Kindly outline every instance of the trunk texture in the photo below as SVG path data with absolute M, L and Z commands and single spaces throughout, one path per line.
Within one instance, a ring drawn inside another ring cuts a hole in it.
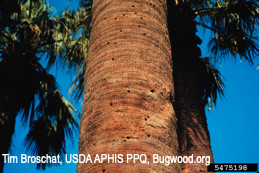
M 196 35 L 196 26 L 193 21 L 194 15 L 191 9 L 185 4 L 179 4 L 178 6 L 168 1 L 169 16 L 168 18 L 170 38 L 172 43 L 172 48 L 174 67 L 175 103 L 174 103 L 176 115 L 178 119 L 178 129 L 179 151 L 180 155 L 187 156 L 194 155 L 194 162 L 197 156 L 210 156 L 210 163 L 213 163 L 213 157 L 210 142 L 210 138 L 205 114 L 203 96 L 202 75 L 200 69 L 200 62 L 199 58 L 201 54 L 200 48 L 196 45 L 201 43 L 201 41 Z M 182 169 L 182 173 L 207 172 L 207 166 L 203 163 L 188 163 L 186 164 L 181 164 Z
M 97 163 L 84 163 L 78 164 L 77 171 L 81 173 L 90 172 L 109 172 L 113 173 L 118 172 L 156 172 L 160 173 L 165 172 L 175 173 L 180 171 L 178 164 L 171 164 L 167 167 L 164 163 L 160 164 L 152 164 L 152 154 L 157 154 L 163 156 L 167 156 L 178 155 L 178 143 L 176 127 L 177 123 L 176 118 L 171 99 L 174 94 L 173 91 L 172 63 L 170 42 L 167 27 L 167 8 L 165 0 L 136 0 L 132 1 L 128 0 L 95 0 L 93 6 L 93 19 L 86 73 L 86 82 L 84 96 L 84 102 L 81 121 L 79 145 L 79 154 L 91 154 L 94 160 L 95 154 L 123 154 L 124 161 L 122 164 L 116 163 L 107 163 L 106 159 L 103 164 Z M 132 161 L 126 164 L 126 158 L 127 154 L 146 154 L 150 165 L 137 162 L 134 164 Z

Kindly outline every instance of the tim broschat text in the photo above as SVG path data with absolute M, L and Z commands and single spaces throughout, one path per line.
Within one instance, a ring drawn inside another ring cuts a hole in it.
M 51 163 L 60 164 L 60 166 L 63 162 L 68 163 L 108 163 L 114 164 L 115 163 L 121 164 L 122 163 L 137 163 L 148 164 L 152 163 L 156 164 L 159 163 L 163 164 L 168 165 L 176 163 L 199 163 L 207 165 L 210 165 L 210 156 L 200 156 L 194 157 L 193 154 L 189 156 L 161 156 L 157 154 L 153 154 L 151 158 L 151 159 L 145 154 L 125 154 L 127 155 L 119 154 L 94 154 L 96 155 L 88 154 L 65 154 L 65 155 L 64 159 L 61 159 L 60 155 L 55 156 L 51 156 L 47 154 L 43 156 L 30 156 L 25 154 L 21 154 L 20 157 L 16 156 L 12 156 L 8 154 L 2 154 L 2 157 L 4 157 L 4 163 Z

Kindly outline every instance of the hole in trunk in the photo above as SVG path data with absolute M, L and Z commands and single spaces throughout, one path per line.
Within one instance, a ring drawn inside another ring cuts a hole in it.
M 153 93 L 154 93 L 154 92 L 153 88 L 152 90 L 149 91 Z

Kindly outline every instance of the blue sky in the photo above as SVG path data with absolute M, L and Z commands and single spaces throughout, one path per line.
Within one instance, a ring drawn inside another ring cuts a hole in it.
M 208 126 L 209 128 L 211 139 L 211 143 L 215 161 L 217 163 L 259 163 L 259 83 L 259 70 L 256 70 L 256 65 L 250 65 L 245 61 L 240 62 L 239 58 L 235 61 L 230 58 L 221 62 L 220 70 L 224 77 L 225 87 L 225 97 L 222 99 L 218 99 L 216 108 L 212 111 L 207 111 Z M 47 168 L 46 171 L 36 171 L 36 164 L 6 164 L 5 167 L 4 173 L 10 173 L 14 172 L 27 173 L 42 172 L 49 173 L 60 172 L 69 173 L 76 172 L 76 164 L 63 164 L 63 166 Z M 13 137 L 12 155 L 18 155 L 25 153 L 23 145 L 25 135 L 28 129 L 24 129 L 20 123 L 20 119 L 17 119 L 16 131 Z M 57 74 L 57 80 L 61 90 L 64 95 L 68 99 L 67 91 L 71 82 L 71 75 L 66 75 L 64 71 L 60 71 L 56 72 L 53 68 L 52 73 Z M 49 0 L 49 3 L 56 9 L 56 13 L 59 13 L 67 7 L 71 8 L 75 8 L 78 6 L 79 0 Z M 67 147 L 67 153 L 70 154 L 70 153 L 74 154 L 78 152 L 77 137 L 73 145 L 69 143 Z M 203 56 L 208 56 L 207 52 L 206 43 L 201 45 L 203 52 Z M 81 104 L 75 104 L 75 107 L 81 112 Z M 205 37 L 201 37 L 204 41 L 209 36 L 205 33 Z

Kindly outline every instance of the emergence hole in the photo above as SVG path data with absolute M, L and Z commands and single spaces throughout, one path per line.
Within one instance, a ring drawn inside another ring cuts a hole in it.
M 147 121 L 147 118 L 145 118 L 145 121 Z
M 154 92 L 153 88 L 152 90 L 149 91 L 153 93 L 154 93 Z
M 103 169 L 103 172 L 105 172 L 105 169 Z
M 130 92 L 130 90 L 126 91 L 129 92 Z
M 125 16 L 125 14 L 122 15 Z
M 135 7 L 133 4 L 132 7 Z
M 112 58 L 112 61 L 114 61 L 114 58 Z
M 110 103 L 110 106 L 113 106 L 113 103 Z
M 146 34 L 147 33 L 142 34 L 145 36 Z
M 117 18 L 114 19 L 117 20 Z
M 128 139 L 130 139 L 130 137 L 125 137 Z
M 109 43 L 110 42 L 107 42 L 107 46 Z
M 147 136 L 148 137 L 150 137 L 149 133 Z

